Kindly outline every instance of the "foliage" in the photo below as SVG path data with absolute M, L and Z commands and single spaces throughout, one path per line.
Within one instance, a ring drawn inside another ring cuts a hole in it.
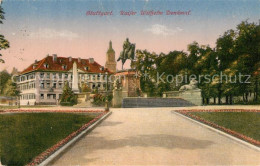
M 0 36 L 0 50 L 9 48 L 9 43 L 1 33 Z M 4 16 L 4 12 L 2 7 L 0 3 L 0 24 L 3 24 L 3 20 L 5 19 Z M 1 59 L 2 54 L 0 52 L 0 62 L 3 63 L 5 62 L 3 61 L 5 60 Z
M 61 96 L 61 99 L 60 104 L 64 106 L 69 106 L 77 104 L 77 97 L 69 86 L 68 82 L 66 81 L 63 88 L 63 92 Z
M 38 114 L 30 113 L 26 114 L 22 114 L 10 114 L 0 115 L 0 153 L 1 161 L 3 165 L 24 165 L 31 161 L 33 158 L 52 146 L 62 139 L 63 139 L 67 136 L 74 131 L 78 129 L 84 124 L 88 122 L 93 119 L 93 115 L 60 113 L 36 113 Z
M 9 79 L 11 79 L 11 75 L 5 70 L 4 69 L 1 73 L 0 71 L 0 95 L 3 95 L 4 91 L 5 84 L 6 84 Z
M 83 83 L 81 88 L 81 92 L 91 92 L 91 90 L 86 83 Z
M 141 75 L 141 90 L 149 96 L 161 96 L 163 92 L 167 91 L 178 90 L 181 85 L 190 83 L 186 81 L 178 82 L 177 75 L 186 76 L 187 79 L 194 74 L 199 82 L 198 86 L 202 91 L 202 96 L 205 100 L 205 104 L 209 104 L 209 98 L 218 98 L 218 103 L 221 104 L 221 98 L 226 96 L 226 104 L 233 104 L 233 96 L 243 96 L 243 101 L 248 104 L 248 96 L 253 93 L 254 97 L 254 102 L 259 101 L 259 96 L 260 90 L 259 86 L 260 64 L 260 25 L 255 23 L 250 23 L 246 21 L 242 21 L 236 28 L 228 30 L 216 40 L 216 47 L 212 48 L 208 45 L 201 45 L 195 41 L 188 45 L 188 53 L 181 51 L 172 51 L 167 54 L 163 53 L 158 54 L 152 53 L 146 50 L 137 50 L 136 55 L 137 59 L 135 63 L 136 68 Z M 166 81 L 165 82 L 158 80 L 158 76 L 163 74 L 161 78 Z M 203 76 L 207 75 L 209 79 L 202 77 L 200 80 L 199 75 Z M 173 75 L 167 82 L 167 75 Z M 239 80 L 238 75 L 243 75 L 240 82 Z M 245 83 L 248 76 L 251 78 L 247 81 L 250 83 Z M 228 76 L 223 78 L 222 78 L 220 74 Z M 235 78 L 237 82 L 233 82 Z
M 106 105 L 105 104 L 107 98 L 109 104 L 111 104 L 113 96 L 114 95 L 110 94 L 106 97 L 106 95 L 99 94 L 95 94 L 93 97 L 93 102 L 91 102 L 95 105 L 100 106 Z
M 7 96 L 17 96 L 21 93 L 20 92 L 17 88 L 16 83 L 15 83 L 10 79 L 9 79 L 6 84 L 4 90 L 4 95 Z

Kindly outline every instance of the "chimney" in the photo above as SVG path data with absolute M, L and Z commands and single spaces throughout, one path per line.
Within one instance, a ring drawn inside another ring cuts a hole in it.
M 57 62 L 57 54 L 53 54 L 53 62 Z
M 69 60 L 70 63 L 72 61 L 72 57 L 70 55 Z
M 94 58 L 89 58 L 89 63 L 92 64 L 94 63 Z
M 35 59 L 35 63 L 38 63 L 37 59 L 36 61 Z
M 78 58 L 78 63 L 81 63 L 81 58 Z

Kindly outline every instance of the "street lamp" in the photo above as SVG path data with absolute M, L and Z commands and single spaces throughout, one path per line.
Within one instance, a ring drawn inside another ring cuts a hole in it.
M 105 111 L 109 111 L 108 98 L 108 72 L 105 72 L 106 78 L 106 92 L 105 105 Z

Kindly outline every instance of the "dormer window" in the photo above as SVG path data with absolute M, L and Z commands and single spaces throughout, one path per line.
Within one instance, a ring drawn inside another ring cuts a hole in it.
M 33 69 L 36 69 L 37 65 L 33 65 Z
M 64 70 L 68 68 L 67 67 L 66 65 L 62 65 L 62 69 Z
M 104 67 L 100 67 L 100 70 L 103 71 L 104 71 Z
M 85 70 L 88 71 L 89 69 L 88 65 L 87 67 L 86 65 Z
M 46 62 L 44 65 L 44 66 L 46 69 L 50 67 L 49 66 Z

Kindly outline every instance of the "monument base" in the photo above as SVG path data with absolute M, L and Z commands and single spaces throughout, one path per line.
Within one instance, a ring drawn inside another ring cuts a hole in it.
M 122 98 L 123 100 L 122 94 L 122 90 L 113 90 L 113 98 L 112 103 L 113 107 L 118 108 L 122 106 Z
M 130 69 L 126 70 L 118 71 L 115 75 L 115 77 L 119 78 L 120 82 L 122 85 L 122 93 L 123 98 L 126 97 L 139 97 L 141 92 L 140 83 L 140 76 L 138 76 L 138 74 L 136 70 L 132 69 Z
M 179 97 L 192 103 L 196 105 L 201 106 L 202 104 L 201 90 L 199 89 L 195 90 L 191 90 L 183 91 L 184 92 L 180 91 L 179 93 Z

